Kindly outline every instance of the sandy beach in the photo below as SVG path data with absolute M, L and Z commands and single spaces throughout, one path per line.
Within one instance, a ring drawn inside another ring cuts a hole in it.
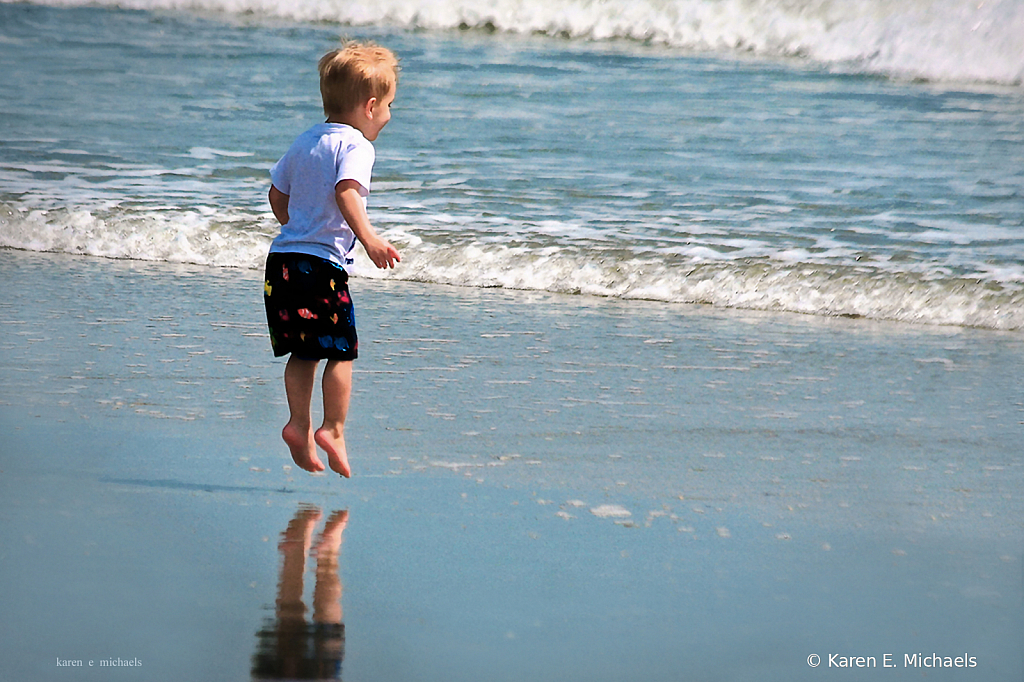
M 278 432 L 286 417 L 280 372 L 263 330 L 259 272 L 1 251 L 0 276 L 8 292 L 0 306 L 0 418 L 3 434 L 0 574 L 8 590 L 1 627 L 5 678 L 23 680 L 247 680 L 284 620 L 289 602 L 302 627 L 318 628 L 327 680 L 810 680 L 838 674 L 850 679 L 1016 680 L 1021 678 L 1022 405 L 1019 384 L 1024 346 L 1020 334 L 733 311 L 575 296 L 353 280 L 362 343 L 348 437 L 354 477 L 312 476 L 292 467 Z M 952 669 L 905 664 L 935 655 L 977 663 Z M 348 516 L 330 551 L 319 533 L 343 510 Z M 836 671 L 861 659 L 875 670 Z

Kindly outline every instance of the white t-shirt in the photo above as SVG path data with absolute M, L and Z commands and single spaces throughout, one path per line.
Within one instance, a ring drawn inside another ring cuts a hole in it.
M 289 222 L 281 227 L 281 234 L 272 241 L 270 252 L 297 252 L 318 256 L 344 266 L 348 252 L 355 246 L 356 237 L 342 216 L 335 198 L 335 187 L 341 180 L 353 180 L 359 183 L 364 206 L 368 195 L 375 152 L 372 145 L 359 130 L 345 124 L 320 123 L 300 135 L 285 154 L 270 170 L 273 185 L 289 197 L 288 210 Z

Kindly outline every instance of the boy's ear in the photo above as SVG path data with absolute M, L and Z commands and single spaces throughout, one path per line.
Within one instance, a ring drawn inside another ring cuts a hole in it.
M 367 100 L 365 107 L 365 113 L 367 118 L 371 120 L 373 119 L 373 112 L 374 108 L 377 103 L 378 99 L 377 97 L 372 97 Z

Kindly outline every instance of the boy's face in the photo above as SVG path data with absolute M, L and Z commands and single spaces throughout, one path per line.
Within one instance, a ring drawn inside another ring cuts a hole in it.
M 370 116 L 367 117 L 366 125 L 367 129 L 362 131 L 367 140 L 371 141 L 375 141 L 379 133 L 390 120 L 391 116 L 390 107 L 395 98 L 396 88 L 392 87 L 390 92 L 385 96 L 376 99 L 370 108 Z

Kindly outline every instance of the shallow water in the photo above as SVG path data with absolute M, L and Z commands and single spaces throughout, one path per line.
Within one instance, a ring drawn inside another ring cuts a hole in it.
M 54 660 L 136 656 L 144 665 L 118 673 L 132 679 L 249 679 L 253 655 L 262 650 L 282 575 L 277 541 L 303 504 L 350 513 L 339 558 L 345 633 L 341 679 L 663 679 L 794 680 L 821 676 L 805 662 L 811 653 L 894 657 L 901 667 L 878 675 L 917 680 L 922 669 L 902 667 L 903 653 L 977 656 L 975 670 L 929 670 L 929 679 L 1012 680 L 1020 678 L 1021 502 L 1019 335 L 562 296 L 366 281 L 353 282 L 363 341 L 348 435 L 356 477 L 346 482 L 291 470 L 277 431 L 285 418 L 279 361 L 272 361 L 260 321 L 259 279 L 247 272 L 7 252 L 0 254 L 0 275 L 9 288 L 0 310 L 0 418 L 4 426 L 1 577 L 14 586 L 0 638 L 11 673 L 26 679 L 66 679 Z M 58 269 L 75 296 L 44 286 Z M 311 608 L 316 575 L 306 572 L 305 603 Z M 75 679 L 109 679 L 110 672 L 82 670 Z

